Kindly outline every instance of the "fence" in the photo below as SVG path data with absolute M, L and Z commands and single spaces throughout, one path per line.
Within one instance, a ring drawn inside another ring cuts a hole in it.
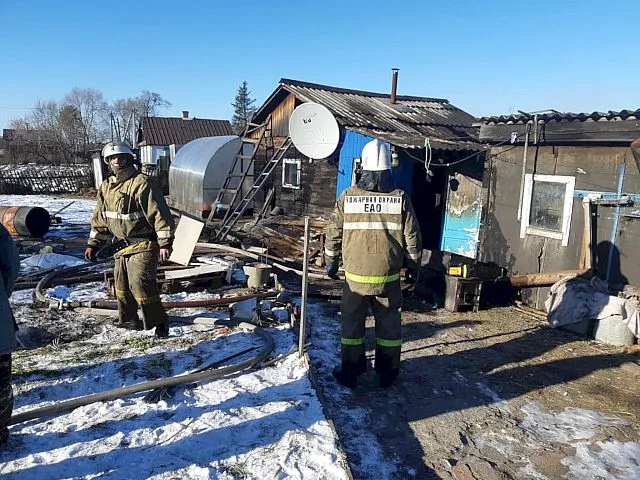
M 0 194 L 41 194 L 64 193 L 75 193 L 85 188 L 94 187 L 94 179 L 92 167 L 86 164 L 78 165 L 62 165 L 58 166 L 46 165 L 0 165 Z

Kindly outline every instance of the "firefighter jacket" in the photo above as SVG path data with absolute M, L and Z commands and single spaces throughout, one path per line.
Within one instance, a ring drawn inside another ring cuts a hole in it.
M 410 199 L 402 190 L 396 189 L 389 193 L 372 192 L 353 186 L 344 191 L 339 197 L 326 229 L 325 256 L 328 264 L 338 262 L 341 255 L 346 279 L 352 291 L 366 295 L 378 295 L 384 291 L 384 285 L 400 279 L 400 271 L 405 260 L 408 267 L 414 269 L 420 268 L 422 245 L 420 229 Z
M 14 283 L 18 276 L 20 267 L 19 254 L 14 242 L 9 233 L 4 226 L 0 225 L 0 323 L 0 355 L 9 353 L 17 348 L 17 344 L 15 334 L 16 326 L 9 301 L 13 289 Z
M 159 190 L 148 180 L 147 176 L 139 173 L 135 167 L 131 166 L 119 171 L 115 176 L 110 177 L 101 184 L 97 197 L 97 202 L 92 219 L 90 237 L 87 243 L 91 246 L 100 247 L 114 236 L 119 240 L 134 243 L 157 240 L 160 248 L 170 248 L 173 242 L 174 222 L 164 198 Z

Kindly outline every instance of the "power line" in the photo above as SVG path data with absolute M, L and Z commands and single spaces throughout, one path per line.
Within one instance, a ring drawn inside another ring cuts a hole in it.
M 35 107 L 18 107 L 6 106 L 0 105 L 0 109 L 4 109 L 23 110 L 34 110 L 37 108 Z

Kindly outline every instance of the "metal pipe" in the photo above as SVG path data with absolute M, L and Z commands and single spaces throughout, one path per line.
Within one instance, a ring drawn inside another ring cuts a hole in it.
M 51 222 L 50 216 L 48 211 L 41 207 L 17 206 L 0 207 L 0 216 L 1 222 L 7 229 L 12 236 L 22 236 L 39 238 L 44 236 L 49 230 Z
M 306 323 L 307 301 L 308 277 L 309 255 L 309 244 L 310 228 L 309 217 L 305 216 L 304 237 L 304 256 L 302 276 L 302 288 L 301 309 L 299 335 L 299 343 L 298 350 L 301 357 L 304 353 L 304 346 L 306 338 Z
M 398 73 L 399 69 L 397 68 L 392 68 L 392 84 L 391 88 L 390 103 L 392 104 L 396 104 Z
M 610 246 L 606 269 L 605 281 L 609 282 L 615 248 L 615 239 L 617 234 L 620 210 L 620 206 L 616 205 L 614 212 L 613 222 L 610 239 Z M 623 190 L 623 185 L 626 168 L 626 164 L 622 163 L 619 168 L 619 173 L 617 189 L 617 197 L 620 198 Z
M 522 205 L 524 193 L 524 186 L 526 174 L 527 161 L 529 138 L 532 123 L 529 121 L 526 126 L 525 138 L 523 160 L 522 164 L 521 179 L 518 206 L 517 221 L 520 222 L 522 217 Z

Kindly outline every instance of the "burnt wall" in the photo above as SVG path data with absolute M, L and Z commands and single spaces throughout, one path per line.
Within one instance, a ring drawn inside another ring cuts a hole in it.
M 283 167 L 282 161 L 278 164 L 263 189 L 256 197 L 254 212 L 258 212 L 263 209 L 265 197 L 270 188 L 274 188 L 274 194 L 267 211 L 268 212 L 275 207 L 281 207 L 285 215 L 310 215 L 321 216 L 325 218 L 329 217 L 335 205 L 336 186 L 338 171 L 336 154 L 332 155 L 331 160 L 326 159 L 320 160 L 311 160 L 300 153 L 292 146 L 288 150 L 284 158 L 293 159 L 300 159 L 301 172 L 299 189 L 283 187 L 282 183 Z M 263 157 L 256 161 L 256 172 L 260 172 L 264 167 L 266 161 Z M 280 145 L 284 139 L 280 138 L 275 141 L 276 145 Z
M 578 268 L 583 231 L 583 208 L 581 199 L 574 199 L 568 246 L 563 247 L 560 240 L 532 235 L 520 239 L 520 224 L 517 219 L 521 172 L 524 147 L 493 147 L 485 163 L 485 206 L 480 256 L 481 260 L 495 263 L 508 268 L 510 274 L 545 272 Z M 529 146 L 527 173 L 574 176 L 576 180 L 575 190 L 616 191 L 619 167 L 623 162 L 627 162 L 623 191 L 631 194 L 640 192 L 640 175 L 628 147 L 576 146 Z M 640 257 L 637 253 L 640 248 L 640 219 L 621 216 L 615 241 L 620 257 L 614 261 L 612 275 L 614 282 L 627 280 L 629 284 L 640 285 Z M 596 247 L 600 255 L 597 262 L 603 277 L 609 248 L 597 248 L 597 242 L 609 242 L 612 228 L 614 207 L 598 206 L 596 224 Z M 526 299 L 540 307 L 547 296 L 548 289 L 529 289 L 523 292 Z M 640 207 L 622 209 L 624 213 L 632 213 Z

